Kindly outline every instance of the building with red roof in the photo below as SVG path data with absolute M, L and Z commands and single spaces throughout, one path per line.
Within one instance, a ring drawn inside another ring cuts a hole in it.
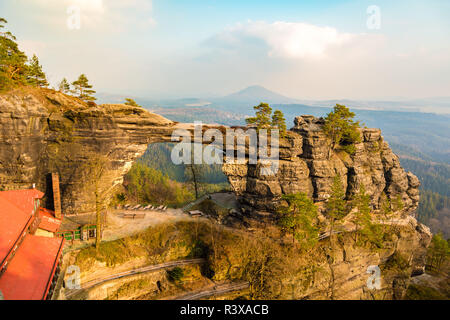
M 34 189 L 7 191 L 0 192 L 0 290 L 5 300 L 40 300 L 50 298 L 58 277 L 64 239 L 52 236 L 58 231 L 61 221 L 55 217 L 53 212 L 40 207 L 40 201 L 44 195 L 43 193 Z M 49 233 L 45 236 L 37 236 L 39 229 Z

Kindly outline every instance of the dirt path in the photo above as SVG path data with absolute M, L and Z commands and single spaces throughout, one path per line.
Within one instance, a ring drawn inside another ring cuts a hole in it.
M 171 223 L 183 220 L 188 220 L 192 218 L 188 215 L 183 213 L 182 209 L 168 209 L 165 211 L 158 211 L 150 210 L 152 211 L 136 210 L 112 210 L 108 213 L 106 227 L 102 238 L 107 241 L 114 240 L 132 235 L 145 231 L 148 227 L 166 223 Z M 125 219 L 118 216 L 119 213 L 145 213 L 145 218 L 141 219 Z
M 200 290 L 195 291 L 183 294 L 183 295 L 170 299 L 171 300 L 195 300 L 212 296 L 216 296 L 248 288 L 250 284 L 247 282 L 242 282 L 238 283 L 228 283 L 220 285 L 215 286 L 209 290 L 209 288 L 205 290 L 205 288 Z
M 173 261 L 155 265 L 151 265 L 139 268 L 118 273 L 110 275 L 102 278 L 91 280 L 82 284 L 81 289 L 72 290 L 66 294 L 66 298 L 70 299 L 72 297 L 84 291 L 97 285 L 102 284 L 109 281 L 131 276 L 138 274 L 155 271 L 159 270 L 164 269 L 193 264 L 197 264 L 204 263 L 205 259 L 198 258 L 196 259 L 190 259 L 175 261 Z

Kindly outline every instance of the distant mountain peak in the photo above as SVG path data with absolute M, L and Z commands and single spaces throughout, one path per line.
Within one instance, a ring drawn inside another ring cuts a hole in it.
M 282 95 L 259 85 L 253 85 L 244 89 L 232 94 L 226 96 L 222 98 L 222 100 L 251 103 L 258 103 L 262 102 L 269 103 L 293 103 L 297 102 L 297 100 Z
M 240 91 L 238 92 L 269 92 L 273 93 L 273 91 L 269 90 L 266 88 L 260 85 L 254 85 L 250 86 L 246 87 L 248 88 L 243 89 Z

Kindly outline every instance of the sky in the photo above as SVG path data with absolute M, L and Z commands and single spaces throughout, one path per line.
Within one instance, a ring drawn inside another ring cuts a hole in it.
M 260 85 L 289 97 L 302 99 L 378 99 L 440 97 L 450 97 L 450 0 L 424 0 L 370 1 L 232 0 L 1 0 L 0 15 L 8 20 L 8 29 L 16 35 L 20 46 L 28 55 L 37 54 L 52 85 L 56 85 L 64 76 L 72 82 L 82 73 L 86 74 L 98 92 L 147 98 L 210 97 L 226 95 L 252 85 Z

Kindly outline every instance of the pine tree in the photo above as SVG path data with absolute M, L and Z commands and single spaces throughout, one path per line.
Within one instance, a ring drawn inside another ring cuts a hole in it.
M 89 84 L 87 77 L 83 74 L 81 74 L 77 80 L 71 83 L 74 88 L 74 94 L 77 94 L 79 98 L 87 102 L 96 100 L 96 98 L 92 96 L 96 91 L 90 89 L 94 86 Z
M 248 124 L 255 125 L 258 130 L 261 129 L 270 129 L 271 125 L 271 119 L 272 109 L 268 104 L 264 103 L 261 103 L 257 106 L 253 106 L 254 110 L 256 110 L 255 117 L 251 117 L 246 119 L 246 123 Z
M 391 204 L 391 202 L 388 196 L 383 192 L 380 196 L 381 208 L 381 213 L 385 216 L 383 217 L 387 219 L 393 212 Z
M 126 98 L 125 101 L 125 103 L 123 104 L 136 107 L 141 107 L 140 105 L 136 103 L 134 99 L 128 98 Z
M 434 271 L 440 272 L 443 265 L 450 255 L 450 250 L 448 241 L 444 239 L 441 233 L 433 235 L 432 241 L 429 249 L 427 262 L 430 268 Z
M 282 195 L 282 199 L 288 203 L 288 206 L 282 207 L 279 208 L 278 212 L 280 216 L 278 223 L 282 230 L 289 231 L 293 237 L 293 243 L 296 238 L 306 249 L 312 247 L 318 240 L 318 229 L 315 223 L 318 213 L 318 209 L 312 200 L 304 193 L 295 193 L 295 194 Z
M 33 86 L 40 87 L 46 87 L 48 86 L 48 82 L 46 78 L 46 76 L 42 69 L 42 66 L 40 65 L 38 57 L 36 55 L 32 55 L 34 56 L 30 59 L 28 68 L 27 73 L 27 83 Z
M 339 173 L 334 177 L 331 190 L 331 194 L 326 204 L 327 214 L 330 220 L 330 239 L 332 239 L 334 230 L 335 221 L 340 219 L 344 217 L 348 213 L 346 208 L 345 193 L 344 188 Z
M 63 78 L 61 82 L 59 83 L 58 88 L 59 86 L 59 91 L 63 93 L 67 93 L 66 94 L 70 92 L 70 85 L 68 81 L 67 82 L 66 78 Z
M 284 115 L 280 110 L 276 110 L 273 115 L 272 118 L 272 127 L 278 128 L 280 137 L 284 137 L 286 134 L 286 124 L 285 120 Z
M 381 226 L 373 222 L 371 213 L 370 200 L 371 202 L 370 196 L 366 194 L 364 185 L 361 185 L 358 195 L 356 197 L 356 202 L 355 223 L 356 227 L 355 236 L 355 242 L 358 244 L 362 244 L 362 240 L 366 240 L 371 242 L 375 244 L 379 247 L 383 246 L 382 245 L 383 234 Z
M 26 80 L 27 64 L 26 66 L 27 56 L 21 51 L 20 51 L 16 42 L 16 37 L 11 32 L 7 31 L 3 32 L 2 30 L 7 22 L 4 18 L 0 18 L 0 91 L 10 88 L 17 85 L 25 84 Z
M 353 121 L 355 114 L 346 107 L 337 103 L 332 112 L 329 113 L 325 119 L 325 123 L 323 129 L 325 133 L 331 140 L 331 147 L 328 156 L 330 158 L 332 151 L 340 144 L 344 150 L 350 154 L 354 154 L 355 150 L 354 144 L 360 141 L 360 134 L 358 130 L 359 126 L 359 121 Z

